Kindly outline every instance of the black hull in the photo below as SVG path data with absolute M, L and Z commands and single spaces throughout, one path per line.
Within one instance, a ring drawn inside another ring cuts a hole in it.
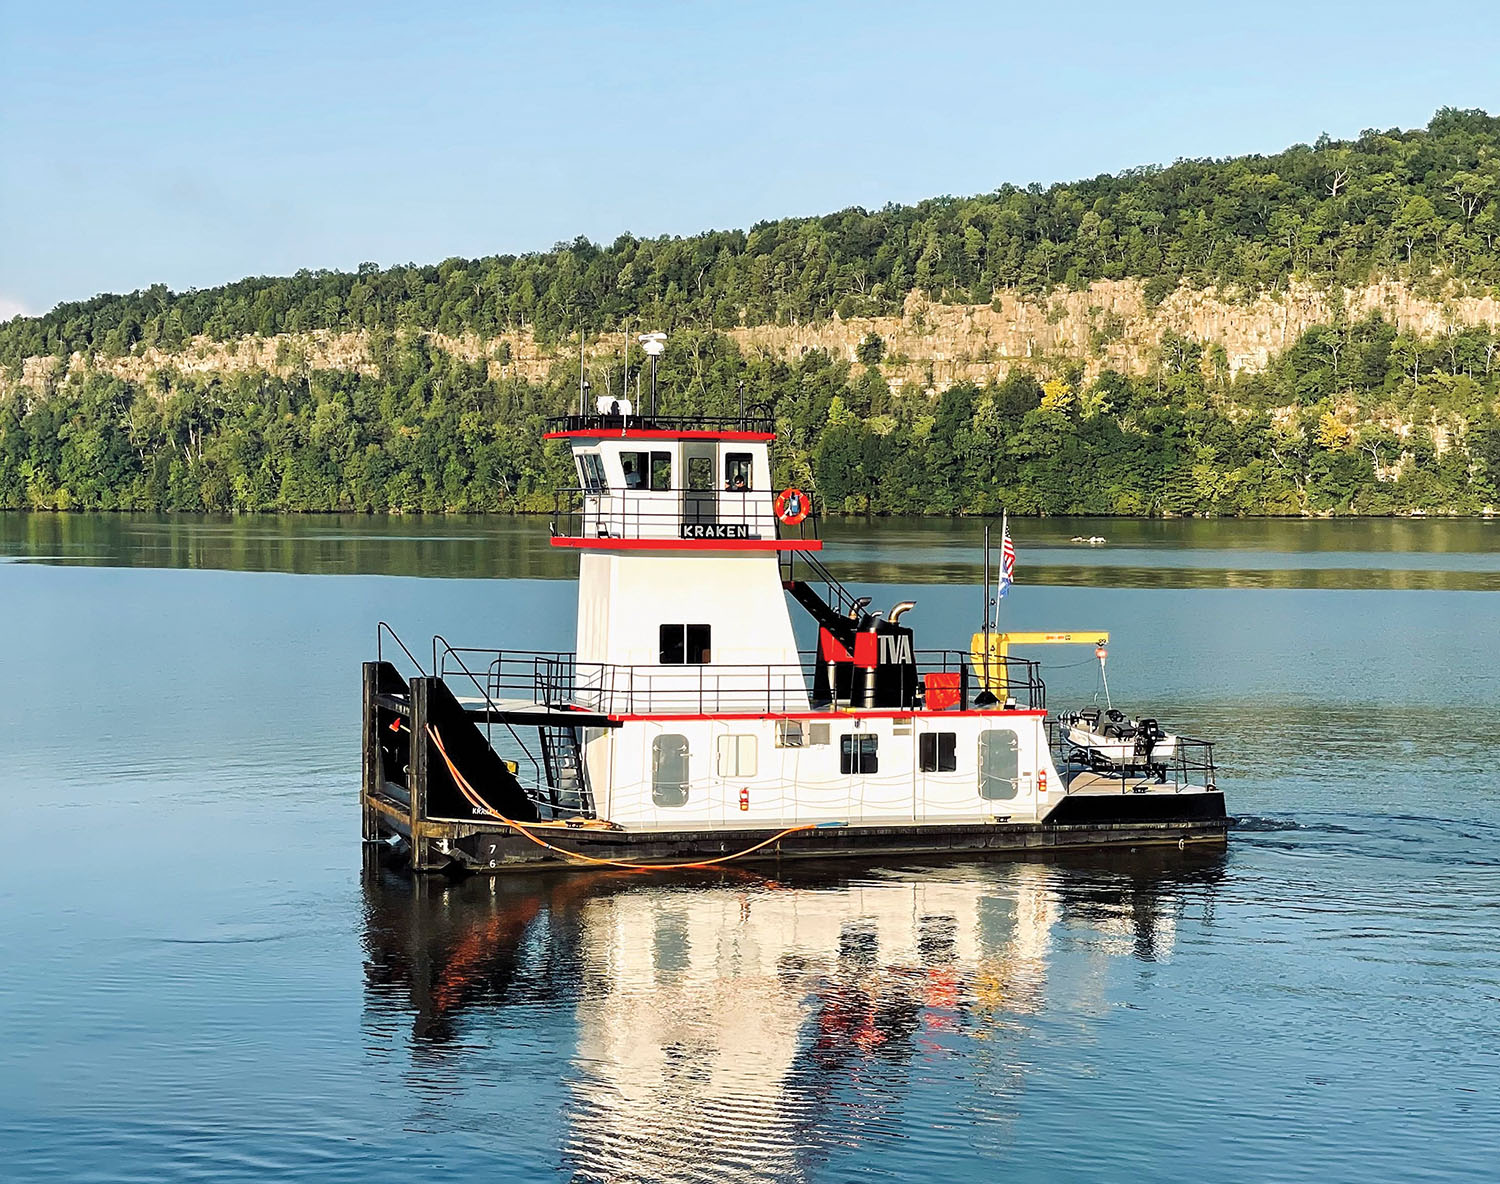
M 722 866 L 770 865 L 789 860 L 883 859 L 893 857 L 936 858 L 1097 848 L 1225 843 L 1228 825 L 1221 794 L 1172 795 L 1180 805 L 1174 817 L 1155 817 L 1164 813 L 1154 802 L 1147 808 L 1142 794 L 1130 803 L 1141 810 L 1132 819 L 1112 818 L 1110 809 L 1092 803 L 1078 813 L 1099 815 L 1066 822 L 832 826 L 782 835 L 779 829 L 630 832 L 546 827 L 531 832 L 551 846 L 544 847 L 509 827 L 457 822 L 447 823 L 448 841 L 423 843 L 423 856 L 411 864 L 413 871 L 462 870 L 485 873 L 549 869 L 597 869 L 610 866 L 608 862 L 678 864 L 733 856 L 767 840 L 776 840 L 758 850 L 728 860 Z M 1185 809 L 1181 804 L 1187 796 L 1202 800 Z

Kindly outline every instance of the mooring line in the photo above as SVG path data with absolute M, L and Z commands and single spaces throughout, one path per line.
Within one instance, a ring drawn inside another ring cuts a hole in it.
M 462 775 L 449 757 L 438 733 L 433 725 L 428 724 L 426 729 L 460 791 L 474 808 L 516 830 L 533 843 L 562 855 L 591 864 L 618 867 L 623 869 L 645 871 L 707 868 L 749 855 L 791 834 L 819 828 L 817 823 L 801 824 L 788 828 L 744 850 L 707 860 L 656 864 L 639 863 L 591 856 L 557 846 L 532 833 L 529 827 L 505 816 L 486 803 Z

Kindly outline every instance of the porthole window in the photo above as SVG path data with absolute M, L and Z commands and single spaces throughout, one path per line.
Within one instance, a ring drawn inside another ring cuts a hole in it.
M 1013 730 L 985 730 L 980 733 L 978 746 L 979 796 L 986 800 L 1006 800 L 1015 798 L 1019 791 L 1019 751 L 1018 736 Z
M 675 734 L 663 734 L 654 738 L 652 746 L 652 788 L 654 804 L 660 807 L 677 807 L 687 804 L 689 788 L 689 750 L 687 737 Z

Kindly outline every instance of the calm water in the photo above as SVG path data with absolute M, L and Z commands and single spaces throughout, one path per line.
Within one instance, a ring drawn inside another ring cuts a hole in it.
M 1110 628 L 1112 690 L 1187 731 L 1219 737 L 1235 828 L 1227 854 L 1123 854 L 1052 860 L 649 878 L 617 874 L 425 884 L 361 875 L 356 812 L 358 669 L 382 617 L 409 637 L 547 648 L 571 644 L 571 562 L 550 552 L 542 522 L 327 519 L 208 520 L 0 515 L 0 747 L 5 854 L 0 873 L 0 1177 L 52 1181 L 496 1179 L 846 1181 L 850 1179 L 1292 1181 L 1495 1178 L 1500 1114 L 1500 777 L 1496 777 L 1500 558 L 1496 523 L 1017 523 L 1021 580 L 1004 612 L 1014 627 Z M 828 530 L 835 566 L 885 604 L 913 582 L 922 644 L 963 644 L 979 599 L 974 524 L 887 522 Z M 1049 701 L 1064 707 L 1096 689 L 1087 653 L 1050 652 Z

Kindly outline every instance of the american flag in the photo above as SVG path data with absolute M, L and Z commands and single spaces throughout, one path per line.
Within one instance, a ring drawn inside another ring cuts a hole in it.
M 1009 533 L 1007 520 L 1003 526 L 1000 569 L 998 591 L 998 597 L 1003 598 L 1014 582 L 1014 573 L 1016 554 L 1013 542 Z

